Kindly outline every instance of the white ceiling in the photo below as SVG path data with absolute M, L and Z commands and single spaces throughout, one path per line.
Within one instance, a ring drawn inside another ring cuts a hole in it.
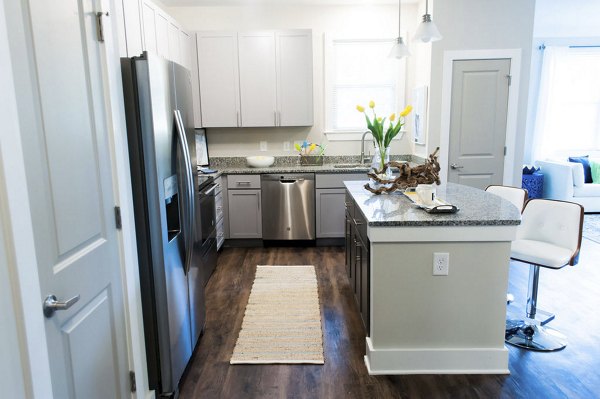
M 359 5 L 382 4 L 397 4 L 397 0 L 161 0 L 161 3 L 168 7 L 185 6 L 241 6 L 264 5 Z M 406 3 L 415 3 L 419 0 L 401 0 L 403 4 Z

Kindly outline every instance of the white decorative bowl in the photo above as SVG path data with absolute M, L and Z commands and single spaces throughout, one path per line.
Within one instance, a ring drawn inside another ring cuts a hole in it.
M 275 160 L 273 156 L 249 156 L 251 157 L 246 157 L 248 166 L 258 168 L 262 168 L 272 166 Z

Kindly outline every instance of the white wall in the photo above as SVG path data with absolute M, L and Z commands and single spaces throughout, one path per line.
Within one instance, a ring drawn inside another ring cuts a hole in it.
M 593 36 L 600 37 L 600 24 L 597 17 L 600 16 L 600 1 L 596 0 L 536 0 L 534 32 L 534 37 L 589 37 Z
M 517 122 L 517 134 L 515 150 L 514 174 L 515 178 L 513 183 L 520 186 L 520 182 L 527 111 L 527 103 L 535 0 L 514 0 L 492 1 L 470 0 L 454 0 L 450 1 L 436 1 L 433 18 L 444 38 L 432 44 L 430 105 L 429 114 L 429 134 L 426 152 L 431 153 L 440 143 L 442 82 L 444 52 L 455 50 L 510 49 L 522 49 L 521 68 L 521 75 Z M 444 169 L 448 165 L 441 165 Z
M 533 47 L 530 74 L 529 98 L 524 157 L 524 163 L 530 164 L 534 163 L 532 152 L 533 132 L 534 132 L 540 80 L 543 57 L 543 51 L 538 48 L 542 45 L 554 45 L 567 46 L 571 45 L 592 46 L 600 46 L 600 25 L 597 18 L 600 13 L 600 0 L 572 0 L 566 3 L 560 0 L 537 0 L 536 4 L 533 37 Z
M 266 154 L 259 151 L 259 140 L 268 141 L 269 155 L 293 155 L 295 152 L 283 152 L 283 141 L 307 140 L 327 145 L 326 155 L 358 155 L 360 151 L 360 141 L 342 141 L 328 142 L 324 133 L 323 35 L 355 37 L 385 37 L 396 38 L 398 29 L 398 10 L 396 5 L 358 6 L 255 6 L 210 7 L 173 7 L 166 10 L 189 31 L 204 30 L 237 30 L 310 28 L 313 32 L 314 94 L 314 125 L 310 127 L 284 128 L 225 128 L 208 130 L 209 156 L 240 156 Z M 420 19 L 417 13 L 417 4 L 407 4 L 402 6 L 402 29 L 412 33 Z M 400 142 L 393 142 L 392 154 L 411 154 L 413 145 L 408 133 Z M 410 72 L 406 87 L 409 101 L 416 76 L 415 72 Z M 408 58 L 407 63 L 407 71 L 413 71 L 418 58 Z

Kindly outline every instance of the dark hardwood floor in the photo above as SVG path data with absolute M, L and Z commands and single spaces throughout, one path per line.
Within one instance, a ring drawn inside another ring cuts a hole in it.
M 557 313 L 557 318 L 549 324 L 568 336 L 569 344 L 563 351 L 550 353 L 533 352 L 510 347 L 510 375 L 442 375 L 368 376 L 363 360 L 365 340 L 362 325 L 344 267 L 344 250 L 340 247 L 286 248 L 227 248 L 220 253 L 217 268 L 207 287 L 207 315 L 206 330 L 181 386 L 181 399 L 200 398 L 600 398 L 600 296 L 600 244 L 584 239 L 579 265 L 556 271 L 542 270 L 540 281 L 539 307 Z M 323 320 L 325 365 L 228 365 L 236 341 L 257 264 L 272 265 L 310 264 L 315 266 L 318 277 Z M 511 264 L 510 291 L 516 296 L 515 306 L 524 307 L 528 270 L 523 264 Z

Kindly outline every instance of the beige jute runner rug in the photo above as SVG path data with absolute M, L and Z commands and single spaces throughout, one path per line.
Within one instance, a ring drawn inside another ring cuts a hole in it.
M 249 298 L 241 328 L 230 362 L 232 364 L 248 364 L 297 363 L 324 364 L 321 319 L 317 280 L 314 266 L 264 266 L 258 265 L 256 274 Z

